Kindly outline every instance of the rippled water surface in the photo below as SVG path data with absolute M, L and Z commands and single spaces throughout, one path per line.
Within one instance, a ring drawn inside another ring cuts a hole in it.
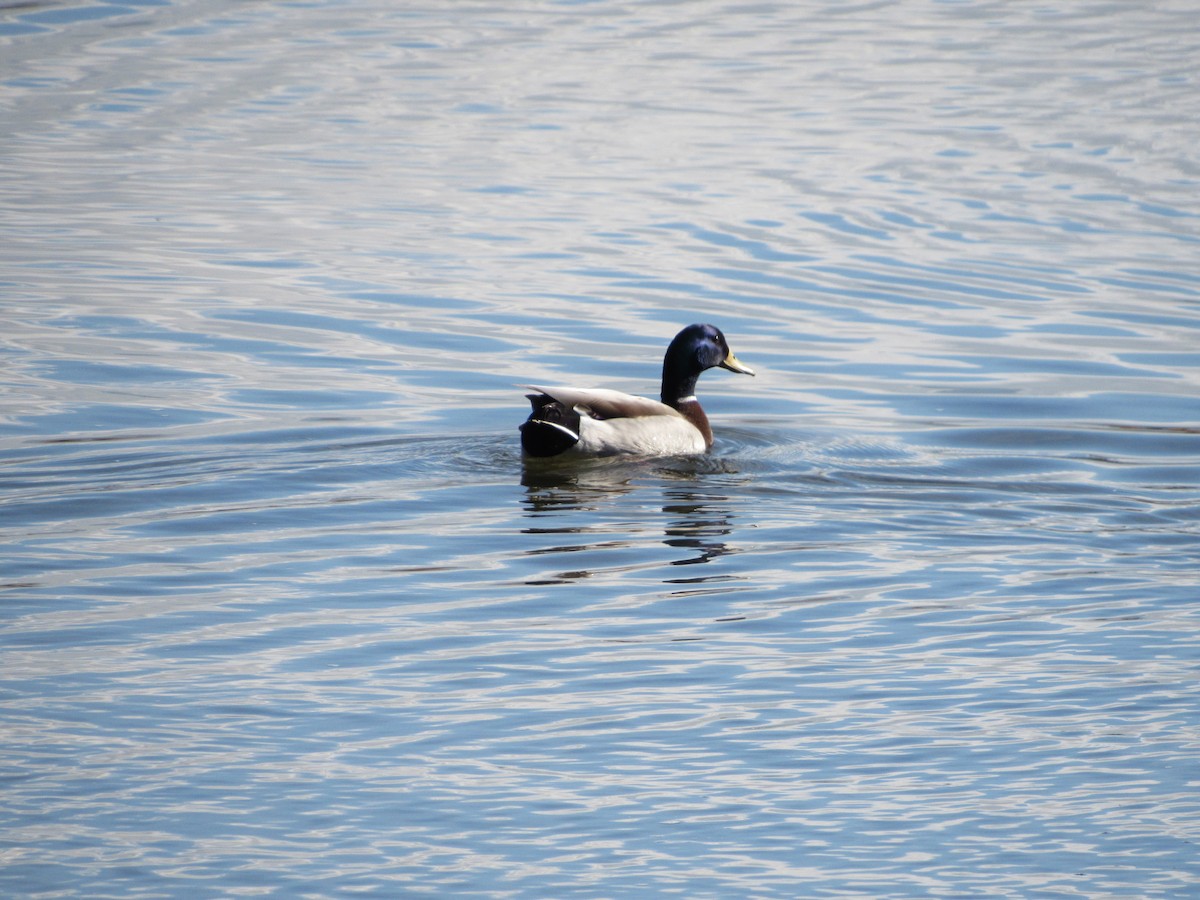
M 0 638 L 2 645 L 0 890 L 21 897 L 429 896 L 532 897 L 1195 897 L 1200 895 L 1200 186 L 1200 49 L 1192 2 L 584 3 L 79 2 L 0 6 Z M 528 410 L 519 383 L 581 383 L 655 395 L 664 344 L 691 321 L 715 322 L 757 378 L 710 371 L 699 383 L 718 441 L 707 457 L 524 467 L 514 430 Z

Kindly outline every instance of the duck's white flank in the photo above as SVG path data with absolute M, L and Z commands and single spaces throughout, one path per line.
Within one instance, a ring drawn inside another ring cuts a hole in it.
M 589 389 L 527 385 L 528 389 L 545 394 L 570 407 L 580 414 L 579 440 L 564 454 L 586 456 L 624 454 L 653 456 L 703 453 L 707 448 L 705 438 L 697 428 L 677 410 L 658 401 L 609 389 Z M 569 429 L 556 425 L 562 431 L 571 435 Z

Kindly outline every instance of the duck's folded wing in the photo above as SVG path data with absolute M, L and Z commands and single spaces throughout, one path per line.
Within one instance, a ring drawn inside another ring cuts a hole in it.
M 586 389 L 567 387 L 550 387 L 526 385 L 530 389 L 545 394 L 583 414 L 599 419 L 634 418 L 656 416 L 683 417 L 677 410 L 660 402 L 608 389 Z

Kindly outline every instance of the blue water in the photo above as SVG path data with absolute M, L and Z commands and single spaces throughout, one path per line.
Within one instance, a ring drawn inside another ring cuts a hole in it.
M 1195 151 L 1199 67 L 1191 4 L 577 4 L 201 3 L 14 4 L 0 11 L 0 773 L 0 890 L 12 897 L 479 896 L 1182 898 L 1200 896 L 1200 196 Z M 689 321 L 715 322 L 757 378 L 712 371 L 699 384 L 718 442 L 708 457 L 525 467 L 516 444 L 526 382 L 608 386 L 654 396 L 665 342 Z

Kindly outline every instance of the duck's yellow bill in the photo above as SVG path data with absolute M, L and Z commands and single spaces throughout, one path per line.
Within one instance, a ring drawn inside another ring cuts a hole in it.
M 720 367 L 734 372 L 754 376 L 755 372 L 749 367 L 743 364 L 730 352 L 727 356 L 724 361 L 719 364 Z

